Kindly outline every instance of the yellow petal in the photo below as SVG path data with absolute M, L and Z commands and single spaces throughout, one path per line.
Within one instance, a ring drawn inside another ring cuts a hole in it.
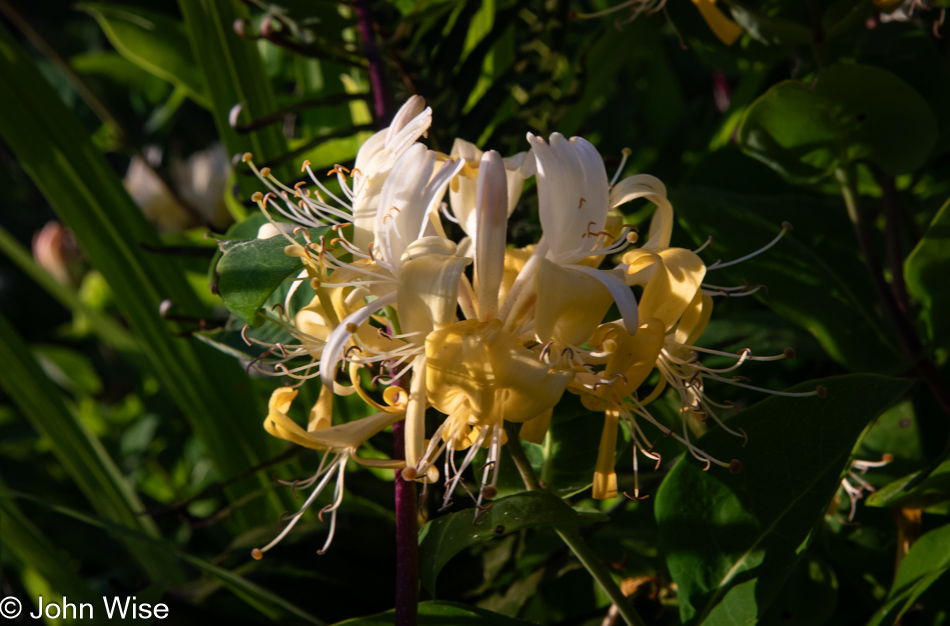
M 713 301 L 711 296 L 704 295 L 698 292 L 683 315 L 674 335 L 675 342 L 679 344 L 694 345 L 695 341 L 700 337 L 710 319 L 713 307 Z
M 716 0 L 692 0 L 697 7 L 707 24 L 717 37 L 727 46 L 732 45 L 742 33 L 742 28 L 723 14 L 719 9 L 715 7 Z
M 616 473 L 614 469 L 616 444 L 619 415 L 616 411 L 606 411 L 605 420 L 595 469 L 592 492 L 593 499 L 609 499 L 614 497 L 618 494 Z
M 640 315 L 645 318 L 656 318 L 662 320 L 667 331 L 673 327 L 699 291 L 706 269 L 705 264 L 694 252 L 679 248 L 669 248 L 658 253 L 661 260 L 645 288 L 639 304 Z
M 323 450 L 327 448 L 341 450 L 349 449 L 353 450 L 374 435 L 403 418 L 405 414 L 378 413 L 358 420 L 312 432 L 306 431 L 286 415 L 298 390 L 284 387 L 274 391 L 269 402 L 269 412 L 264 424 L 266 430 L 272 435 L 311 449 Z
M 425 237 L 410 244 L 401 259 L 398 275 L 397 306 L 403 331 L 421 333 L 412 339 L 420 345 L 430 330 L 446 327 L 455 321 L 458 302 L 459 280 L 466 266 L 471 263 L 471 259 L 455 256 L 455 244 L 439 237 Z
M 586 342 L 603 319 L 613 300 L 609 291 L 601 282 L 581 272 L 562 267 L 547 259 L 541 259 L 536 277 L 535 331 L 542 342 L 547 342 L 553 339 L 563 346 L 578 346 Z
M 545 437 L 549 429 L 551 420 L 553 413 L 553 408 L 546 411 L 540 415 L 523 423 L 519 433 L 521 438 L 532 443 L 539 444 L 543 443 Z

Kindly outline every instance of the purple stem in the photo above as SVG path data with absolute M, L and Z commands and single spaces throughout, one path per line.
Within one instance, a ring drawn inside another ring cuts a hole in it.
M 418 541 L 417 518 L 417 489 L 415 481 L 402 480 L 401 470 L 395 470 L 396 543 L 397 568 L 396 585 L 395 626 L 415 626 L 417 621 L 418 585 Z M 394 458 L 404 458 L 404 422 L 400 421 L 393 424 L 394 446 Z
M 383 71 L 382 60 L 374 29 L 369 0 L 355 0 L 354 6 L 366 57 L 369 63 L 368 70 L 373 96 L 375 116 L 379 128 L 383 129 L 389 125 L 390 119 L 389 94 Z

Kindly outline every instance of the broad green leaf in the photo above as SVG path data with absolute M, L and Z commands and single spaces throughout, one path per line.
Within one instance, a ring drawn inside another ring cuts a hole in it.
M 476 518 L 476 509 L 469 509 L 445 515 L 427 523 L 420 533 L 420 546 L 419 568 L 421 582 L 425 588 L 434 593 L 437 576 L 446 563 L 456 554 L 474 544 L 524 529 L 547 526 L 587 524 L 609 520 L 606 515 L 594 512 L 579 512 L 554 495 L 544 492 L 526 492 L 521 494 L 497 499 L 490 508 Z
M 576 396 L 565 394 L 565 398 L 557 405 L 545 444 L 544 464 L 541 469 L 540 479 L 544 482 L 546 489 L 559 496 L 564 497 L 578 493 L 592 484 L 604 420 L 604 414 L 592 412 L 582 406 Z
M 256 328 L 264 323 L 264 317 L 259 311 L 271 295 L 290 277 L 300 272 L 304 265 L 299 257 L 288 256 L 283 250 L 290 244 L 284 236 L 277 236 L 266 239 L 257 239 L 253 238 L 241 239 L 230 239 L 219 242 L 222 255 L 216 266 L 218 292 L 227 308 Z M 250 219 L 233 228 L 230 234 L 247 235 L 254 226 Z M 318 241 L 329 229 L 309 229 L 310 241 Z M 300 233 L 293 238 L 300 244 L 307 244 L 304 234 Z
M 141 543 L 149 544 L 150 548 L 157 550 L 191 565 L 228 589 L 247 604 L 257 610 L 271 621 L 276 622 L 286 619 L 292 616 L 307 623 L 322 626 L 323 622 L 280 596 L 265 589 L 236 573 L 185 552 L 174 543 L 148 536 L 137 530 L 95 517 L 68 507 L 51 503 L 45 500 L 0 487 L 0 501 L 12 501 L 16 499 L 31 502 L 82 523 L 102 530 L 110 534 Z
M 218 134 L 230 154 L 237 155 L 249 152 L 253 154 L 257 164 L 261 166 L 285 153 L 288 146 L 277 123 L 243 134 L 231 127 L 229 120 L 233 106 L 240 105 L 242 109 L 236 120 L 242 125 L 276 111 L 277 107 L 272 87 L 268 80 L 255 42 L 242 39 L 234 32 L 233 25 L 238 19 L 248 19 L 249 13 L 245 5 L 238 2 L 218 0 L 178 0 L 196 63 L 210 92 L 211 108 Z M 246 198 L 261 187 L 259 181 L 250 175 L 250 170 L 245 166 L 237 168 L 237 179 Z M 281 175 L 281 170 L 275 170 L 275 174 Z
M 190 97 L 207 109 L 210 105 L 207 87 L 193 56 L 183 24 L 165 15 L 137 7 L 89 3 L 83 3 L 77 6 L 94 17 L 111 43 L 125 58 L 154 75 L 186 89 Z
M 677 464 L 660 486 L 655 505 L 660 547 L 678 589 L 681 616 L 685 624 L 728 625 L 733 626 L 757 624 L 788 577 L 835 494 L 857 438 L 870 420 L 901 396 L 909 387 L 909 381 L 872 375 L 849 375 L 803 383 L 791 391 L 810 391 L 820 384 L 826 388 L 826 397 L 770 397 L 728 421 L 731 428 L 745 430 L 749 443 L 718 428 L 701 438 L 696 445 L 723 462 L 738 458 L 743 466 L 738 474 L 714 465 L 704 473 L 703 465 L 688 455 Z
M 901 563 L 893 584 L 883 607 L 876 611 L 868 626 L 889 626 L 897 623 L 900 618 L 930 586 L 950 570 L 950 525 L 945 525 L 925 534 L 916 541 Z
M 176 259 L 148 254 L 142 247 L 159 245 L 159 239 L 110 166 L 91 141 L 88 134 L 71 115 L 48 83 L 38 78 L 35 65 L 4 29 L 0 29 L 0 88 L 6 95 L 0 99 L 0 135 L 66 226 L 72 230 L 92 266 L 99 271 L 115 295 L 116 304 L 142 346 L 150 366 L 188 420 L 190 426 L 222 479 L 239 475 L 272 455 L 276 445 L 260 429 L 260 415 L 264 414 L 240 367 L 230 358 L 200 344 L 177 336 L 177 328 L 162 318 L 159 311 L 162 301 L 171 300 L 178 314 L 199 316 L 205 312 L 184 276 L 184 266 Z M 261 521 L 284 509 L 275 496 L 267 496 L 272 508 L 266 515 L 257 502 L 243 508 L 233 519 L 238 524 L 245 514 L 261 514 Z M 229 496 L 239 497 L 253 488 L 253 479 L 227 489 Z M 259 475 L 256 480 L 268 483 L 267 478 Z
M 522 626 L 529 623 L 483 609 L 467 606 L 460 603 L 441 601 L 421 602 L 418 607 L 418 626 L 456 625 L 475 626 Z M 386 626 L 395 624 L 395 611 L 389 611 L 372 616 L 347 620 L 338 623 L 333 626 Z
M 790 221 L 796 228 L 775 246 L 751 260 L 720 270 L 710 270 L 705 283 L 723 286 L 747 284 L 767 287 L 756 296 L 784 317 L 812 333 L 832 359 L 852 370 L 894 373 L 904 368 L 905 360 L 893 344 L 891 328 L 873 313 L 874 296 L 866 268 L 856 256 L 851 227 L 838 206 L 811 197 L 788 197 L 778 198 L 740 195 L 716 190 L 682 189 L 671 193 L 671 201 L 695 241 L 702 242 L 713 236 L 713 247 L 702 254 L 708 259 L 730 261 L 751 253 L 777 236 L 783 221 Z
M 870 506 L 876 506 L 911 509 L 923 509 L 950 501 L 950 461 L 945 461 L 939 465 L 922 480 L 918 482 L 921 472 L 916 472 L 892 482 L 869 496 L 865 502 Z
M 950 207 L 949 200 L 942 207 L 934 218 L 926 233 L 905 261 L 905 276 L 909 293 L 922 305 L 921 318 L 930 336 L 937 346 L 947 349 L 950 338 L 950 291 L 947 287 L 947 279 L 950 274 Z
M 96 437 L 86 427 L 76 414 L 67 408 L 59 391 L 31 356 L 29 350 L 4 317 L 0 316 L 0 360 L 5 364 L 0 370 L 0 385 L 21 409 L 39 433 L 49 440 L 60 463 L 98 513 L 108 519 L 151 537 L 158 537 L 157 527 L 149 517 L 141 515 L 143 507 L 133 490 Z M 155 580 L 181 580 L 181 573 L 174 559 L 151 545 L 130 541 L 127 547 L 137 558 L 143 569 Z
M 926 100 L 911 87 L 894 75 L 880 68 L 860 65 L 835 65 L 821 72 L 812 85 L 789 80 L 775 85 L 748 109 L 739 132 L 740 145 L 748 153 L 789 177 L 805 180 L 818 180 L 830 174 L 838 167 L 864 160 L 872 161 L 889 174 L 895 175 L 913 172 L 925 162 L 935 143 L 937 134 L 936 120 Z

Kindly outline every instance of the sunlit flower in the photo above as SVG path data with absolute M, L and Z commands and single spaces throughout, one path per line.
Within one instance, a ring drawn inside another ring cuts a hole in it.
M 311 449 L 324 452 L 319 468 L 309 479 L 289 483 L 296 489 L 307 489 L 316 484 L 298 512 L 289 517 L 289 523 L 275 539 L 261 549 L 254 549 L 252 554 L 255 559 L 261 559 L 264 553 L 279 543 L 294 527 L 308 509 L 331 481 L 335 481 L 333 502 L 320 510 L 320 520 L 326 514 L 330 514 L 330 524 L 328 536 L 320 554 L 326 551 L 332 541 L 336 526 L 336 516 L 344 495 L 344 479 L 347 462 L 351 460 L 368 467 L 399 469 L 404 466 L 403 461 L 360 457 L 357 453 L 358 448 L 371 437 L 404 417 L 405 404 L 396 404 L 388 411 L 382 411 L 371 416 L 331 427 L 332 394 L 323 394 L 311 411 L 308 426 L 304 429 L 291 419 L 287 413 L 299 391 L 288 387 L 275 389 L 270 399 L 264 427 L 272 435 Z

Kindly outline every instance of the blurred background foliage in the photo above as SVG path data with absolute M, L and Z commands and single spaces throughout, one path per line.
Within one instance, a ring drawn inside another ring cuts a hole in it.
M 742 374 L 773 390 L 831 376 L 826 401 L 771 399 L 732 418 L 758 433 L 744 450 L 710 431 L 704 446 L 744 459 L 742 479 L 702 471 L 671 442 L 657 443 L 665 462 L 640 477 L 647 500 L 595 502 L 586 496 L 603 420 L 566 397 L 544 446 L 525 445 L 550 490 L 587 513 L 573 521 L 649 624 L 942 624 L 949 616 L 950 525 L 948 350 L 950 346 L 950 82 L 945 0 L 630 0 L 463 0 L 210 0 L 90 2 L 0 0 L 0 252 L 0 428 L 3 595 L 86 598 L 125 593 L 168 604 L 174 623 L 328 623 L 390 610 L 395 569 L 391 472 L 353 471 L 334 546 L 317 557 L 325 529 L 313 515 L 265 560 L 250 561 L 248 551 L 274 535 L 282 512 L 296 509 L 293 491 L 274 482 L 307 476 L 318 458 L 271 440 L 260 428 L 268 395 L 280 381 L 245 374 L 249 354 L 216 291 L 216 236 L 254 237 L 256 179 L 231 157 L 249 151 L 289 182 L 305 158 L 317 168 L 352 161 L 359 146 L 409 94 L 422 94 L 435 111 L 427 144 L 447 152 L 457 136 L 509 154 L 526 149 L 524 132 L 582 134 L 599 148 L 611 172 L 630 148 L 625 174 L 650 173 L 667 183 L 680 224 L 678 245 L 693 247 L 713 237 L 706 260 L 738 258 L 770 240 L 787 219 L 796 229 L 768 253 L 725 271 L 733 284 L 767 285 L 753 297 L 720 300 L 703 342 L 709 348 L 767 354 L 795 347 L 796 360 L 746 366 Z M 437 525 L 423 530 L 423 598 L 430 623 L 613 623 L 610 603 L 549 527 L 570 512 L 551 505 L 492 541 L 434 547 Z M 509 234 L 518 246 L 538 239 L 537 199 L 527 192 Z M 729 387 L 716 394 L 742 410 L 760 400 L 756 392 Z M 741 30 L 730 46 L 718 36 L 711 10 Z M 663 420 L 674 421 L 679 402 L 668 396 L 652 405 Z M 840 480 L 854 450 L 848 489 L 872 496 L 853 506 Z M 626 220 L 644 228 L 653 209 L 627 205 Z M 384 433 L 372 441 L 381 456 L 392 452 L 392 437 Z M 608 523 L 591 523 L 591 507 L 610 515 Z M 522 492 L 514 475 L 500 495 Z M 342 403 L 340 420 L 361 410 Z M 617 467 L 630 467 L 628 448 Z

